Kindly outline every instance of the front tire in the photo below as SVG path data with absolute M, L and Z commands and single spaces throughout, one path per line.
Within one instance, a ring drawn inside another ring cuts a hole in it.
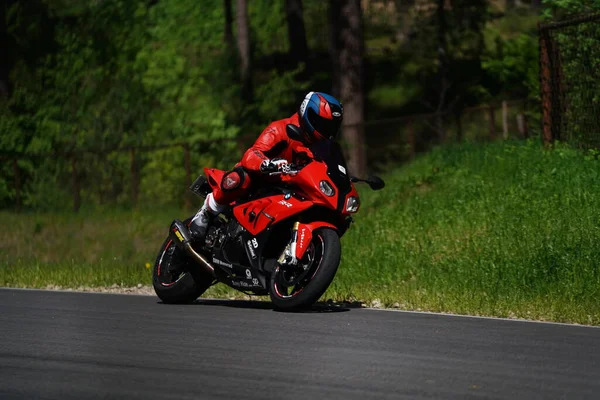
M 328 228 L 321 228 L 313 231 L 313 237 L 305 255 L 296 267 L 284 269 L 277 265 L 270 279 L 270 296 L 275 308 L 282 310 L 304 309 L 312 306 L 322 295 L 330 285 L 337 271 L 340 261 L 341 251 L 340 238 L 335 230 Z
M 185 250 L 178 248 L 168 237 L 161 247 L 156 259 L 153 270 L 153 286 L 156 294 L 164 303 L 175 304 L 191 303 L 203 294 L 213 283 L 213 279 L 207 273 L 203 272 L 187 254 Z M 190 222 L 186 220 L 185 223 Z

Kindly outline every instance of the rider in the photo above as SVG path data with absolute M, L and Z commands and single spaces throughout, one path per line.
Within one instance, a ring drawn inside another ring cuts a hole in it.
M 297 159 L 302 153 L 309 154 L 308 146 L 318 141 L 325 140 L 334 140 L 339 132 L 343 117 L 343 108 L 341 103 L 331 95 L 320 92 L 309 92 L 299 107 L 299 111 L 290 117 L 273 122 L 265 128 L 252 147 L 245 152 L 240 162 L 236 164 L 235 168 L 224 175 L 219 188 L 215 190 L 206 197 L 204 204 L 192 220 L 190 230 L 194 239 L 199 240 L 205 236 L 209 222 L 212 218 L 228 209 L 230 203 L 247 194 L 251 187 L 251 181 L 265 181 L 264 176 L 272 172 L 279 172 L 284 175 L 289 172 L 289 163 L 298 163 Z M 304 136 L 304 143 L 290 139 L 286 132 L 286 127 L 289 123 L 300 127 Z

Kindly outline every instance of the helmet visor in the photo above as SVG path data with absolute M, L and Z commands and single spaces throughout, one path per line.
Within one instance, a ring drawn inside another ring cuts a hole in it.
M 307 111 L 308 115 L 308 119 L 313 128 L 321 135 L 329 139 L 336 139 L 340 129 L 342 120 L 341 118 L 336 118 L 330 119 L 324 118 L 318 115 L 310 107 Z

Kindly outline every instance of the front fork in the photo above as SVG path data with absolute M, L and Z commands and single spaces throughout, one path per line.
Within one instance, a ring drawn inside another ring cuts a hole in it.
M 313 237 L 313 231 L 319 228 L 330 228 L 336 230 L 339 235 L 340 230 L 334 225 L 330 223 L 321 221 L 312 221 L 314 222 L 305 223 L 295 222 L 292 229 L 292 236 L 290 241 L 282 253 L 278 260 L 278 263 L 283 266 L 292 265 L 297 265 L 298 261 L 302 259 Z
M 284 250 L 278 260 L 278 263 L 283 266 L 292 265 L 297 265 L 298 261 L 297 254 L 297 249 L 298 229 L 300 224 L 298 221 L 294 223 L 292 230 L 292 236 L 290 242 L 286 246 Z

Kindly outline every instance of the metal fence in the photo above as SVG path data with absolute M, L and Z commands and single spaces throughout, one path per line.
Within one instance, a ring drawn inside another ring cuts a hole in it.
M 600 14 L 589 14 L 575 17 L 564 21 L 539 25 L 540 63 L 540 77 L 542 112 L 542 136 L 545 143 L 549 144 L 556 140 L 567 141 L 581 147 L 600 147 Z

